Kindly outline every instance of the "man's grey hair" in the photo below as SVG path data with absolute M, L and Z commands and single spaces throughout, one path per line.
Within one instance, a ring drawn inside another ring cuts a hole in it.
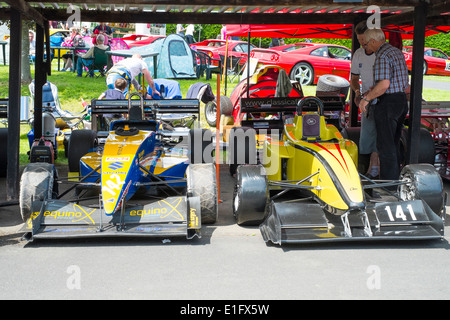
M 97 43 L 103 43 L 105 42 L 105 38 L 104 35 L 98 35 L 96 39 Z
M 364 32 L 365 39 L 367 42 L 373 39 L 378 42 L 385 42 L 386 40 L 385 34 L 383 30 L 379 29 L 369 29 Z

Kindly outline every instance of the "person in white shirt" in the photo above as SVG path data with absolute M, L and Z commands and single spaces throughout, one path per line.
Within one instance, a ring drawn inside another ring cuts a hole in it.
M 351 68 L 351 87 L 354 92 L 355 90 L 355 102 L 358 106 L 362 97 L 374 86 L 373 67 L 376 58 L 376 54 L 367 47 L 365 41 L 364 33 L 367 28 L 367 23 L 365 19 L 355 27 L 355 32 L 361 47 L 355 51 L 352 59 Z M 366 175 L 370 178 L 378 177 L 380 168 L 379 159 L 376 143 L 376 137 L 377 135 L 373 110 L 369 108 L 367 112 L 361 114 L 361 127 L 359 145 L 359 153 L 362 155 L 370 155 L 370 163 Z
M 193 38 L 194 32 L 194 26 L 193 24 L 189 24 L 186 28 L 185 35 L 186 41 L 188 44 L 189 45 L 194 43 L 194 36 Z
M 153 94 L 160 95 L 159 91 L 156 88 L 152 77 L 149 71 L 146 62 L 142 58 L 141 54 L 135 54 L 130 58 L 122 60 L 117 63 L 107 72 L 106 81 L 107 87 L 113 90 L 116 79 L 120 78 L 124 78 L 128 83 L 128 88 L 131 82 L 138 92 L 140 90 L 140 86 L 136 78 L 139 74 L 143 74 L 144 78 L 147 82 L 152 90 Z M 124 92 L 125 97 L 127 94 L 129 89 L 127 88 Z

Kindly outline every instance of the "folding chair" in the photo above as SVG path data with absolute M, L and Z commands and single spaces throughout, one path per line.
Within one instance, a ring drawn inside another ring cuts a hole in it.
M 232 84 L 236 78 L 239 79 L 240 74 L 241 74 L 245 64 L 240 64 L 242 57 L 239 57 L 229 56 L 227 60 L 227 65 L 226 63 L 227 70 L 226 75 L 228 79 Z M 223 55 L 219 55 L 221 60 L 222 66 L 225 66 L 225 58 Z
M 42 99 L 42 103 L 43 111 L 50 113 L 57 119 L 57 127 L 62 128 L 67 127 L 67 126 L 71 128 L 79 125 L 86 114 L 87 110 L 86 109 L 80 112 L 74 113 L 67 111 L 62 109 L 59 98 L 58 93 L 58 88 L 51 82 L 47 81 L 43 86 Z M 31 105 L 35 105 L 33 101 L 35 94 L 35 85 L 34 80 L 30 83 L 29 88 L 31 96 Z M 72 123 L 73 120 L 76 123 Z M 62 121 L 58 120 L 61 119 Z
M 94 57 L 80 60 L 82 61 L 83 66 L 87 68 L 88 72 L 86 73 L 85 77 L 90 76 L 94 76 L 97 78 L 101 76 L 104 77 L 106 73 L 108 58 L 106 51 L 110 50 L 109 46 L 106 50 L 103 50 L 95 46 L 94 51 Z M 97 76 L 94 72 L 98 72 Z M 90 63 L 87 62 L 89 61 Z
M 212 58 L 207 54 L 204 52 L 200 51 L 196 51 L 195 54 L 196 55 L 198 64 L 197 65 L 197 69 L 196 74 L 197 78 L 200 78 L 203 74 L 205 71 L 206 75 L 206 80 L 212 79 L 211 78 L 212 73 L 220 73 L 222 68 L 222 65 L 221 60 Z M 217 61 L 219 65 L 214 65 L 212 61 Z

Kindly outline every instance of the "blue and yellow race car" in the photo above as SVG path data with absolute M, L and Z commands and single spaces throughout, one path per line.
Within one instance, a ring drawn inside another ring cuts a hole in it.
M 58 178 L 54 165 L 46 163 L 30 163 L 25 169 L 21 180 L 20 203 L 21 213 L 26 223 L 24 227 L 28 239 L 80 237 L 133 236 L 152 236 L 163 237 L 184 236 L 188 238 L 199 236 L 202 223 L 215 223 L 218 214 L 216 171 L 211 154 L 211 133 L 207 130 L 190 128 L 198 118 L 199 100 L 155 100 L 133 99 L 127 100 L 93 100 L 91 104 L 93 130 L 74 130 L 69 141 L 69 164 L 79 172 L 79 177 Z M 114 114 L 128 117 L 111 122 L 108 132 L 100 130 L 105 126 L 101 119 Z M 72 187 L 59 194 L 57 186 L 61 182 L 71 183 Z M 62 200 L 71 190 L 76 190 L 76 198 Z M 135 194 L 146 194 L 136 200 Z M 86 197 L 93 192 L 95 197 Z M 188 117 L 191 121 L 183 122 Z

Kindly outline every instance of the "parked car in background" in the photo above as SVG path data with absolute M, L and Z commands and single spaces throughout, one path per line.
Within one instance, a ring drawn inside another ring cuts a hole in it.
M 449 56 L 442 51 L 438 49 L 426 47 L 424 49 L 424 59 L 423 74 L 438 75 L 445 75 L 450 76 L 450 60 Z M 412 70 L 412 51 L 413 47 L 407 46 L 403 48 L 403 51 L 409 72 Z
M 277 65 L 282 67 L 292 80 L 298 81 L 302 85 L 309 85 L 316 84 L 320 76 L 327 74 L 337 75 L 346 79 L 350 78 L 351 51 L 347 48 L 339 45 L 316 43 L 296 43 L 265 49 L 253 49 L 251 53 L 251 58 L 256 58 L 258 61 L 268 65 Z
M 202 51 L 208 54 L 211 58 L 216 59 L 220 59 L 226 56 L 226 50 L 228 50 L 228 57 L 232 57 L 233 66 L 237 61 L 241 66 L 247 62 L 248 46 L 248 42 L 244 41 L 234 40 L 228 40 L 228 46 L 225 40 L 208 39 L 201 42 L 190 45 L 191 49 Z M 250 50 L 257 48 L 257 47 L 250 43 Z M 217 65 L 218 65 L 218 62 L 213 62 Z
M 153 43 L 158 40 L 163 40 L 167 36 L 161 35 L 131 35 L 129 36 L 123 37 L 122 40 L 124 40 L 130 48 L 134 47 L 138 47 L 146 45 Z

